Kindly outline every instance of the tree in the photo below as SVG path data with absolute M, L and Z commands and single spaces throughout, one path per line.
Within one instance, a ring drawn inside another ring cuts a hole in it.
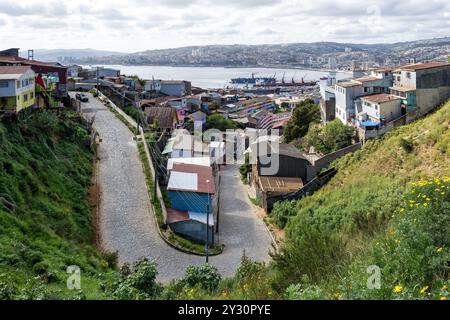
M 285 143 L 289 143 L 296 139 L 303 137 L 308 133 L 309 128 L 312 123 L 316 123 L 320 122 L 321 117 L 319 107 L 315 104 L 313 100 L 307 99 L 296 106 L 294 110 L 291 118 L 288 124 L 285 129 L 284 136 Z
M 211 112 L 218 110 L 220 107 L 220 105 L 216 102 L 212 102 L 210 105 L 209 103 L 208 110 Z
M 214 114 L 212 115 L 207 117 L 206 125 L 208 129 L 217 129 L 221 131 L 225 131 L 228 129 L 236 129 L 238 128 L 237 124 L 233 121 L 222 116 L 222 115 L 218 114 Z
M 311 127 L 305 138 L 305 143 L 307 148 L 314 147 L 316 151 L 323 154 L 327 154 L 341 149 L 351 145 L 352 144 L 352 140 L 355 134 L 355 129 L 352 127 L 344 125 L 340 120 L 337 119 L 329 123 L 324 126 L 315 126 Z

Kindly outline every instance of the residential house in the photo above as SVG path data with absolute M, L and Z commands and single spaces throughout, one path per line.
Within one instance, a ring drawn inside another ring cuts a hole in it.
M 270 138 L 266 139 L 260 137 L 256 142 L 252 143 L 246 152 L 250 157 L 252 165 L 252 170 L 249 177 L 250 184 L 255 190 L 257 195 L 261 200 L 263 204 L 267 204 L 267 198 L 273 196 L 277 196 L 297 191 L 303 187 L 303 184 L 309 181 L 309 172 L 312 167 L 308 159 L 292 145 L 288 144 L 279 143 Z
M 211 158 L 209 157 L 195 157 L 191 158 L 174 158 L 168 159 L 167 168 L 168 171 L 172 171 L 174 164 L 178 163 L 179 164 L 188 164 L 202 166 L 210 167 L 213 163 Z
M 373 69 L 369 75 L 348 80 L 344 80 L 336 83 L 334 88 L 335 104 L 335 117 L 341 120 L 344 124 L 349 125 L 353 124 L 356 114 L 362 112 L 362 107 L 359 102 L 358 98 L 365 95 L 384 93 L 389 93 L 389 89 L 392 85 L 393 78 L 391 70 L 387 68 Z M 332 105 L 333 92 L 327 89 L 327 84 L 323 83 L 321 87 L 321 94 L 323 101 L 321 105 L 322 118 L 327 121 L 333 117 L 332 113 L 327 108 L 327 96 L 329 93 L 329 105 Z
M 207 116 L 204 112 L 200 111 L 198 111 L 186 117 L 188 118 L 195 123 L 201 123 L 204 128 L 205 124 L 206 126 Z
M 178 120 L 176 109 L 169 107 L 145 107 L 144 110 L 145 116 L 146 114 L 147 123 L 151 125 L 156 124 L 160 132 L 172 132 L 176 127 Z
M 209 242 L 214 243 L 214 229 L 217 219 L 217 207 L 216 186 L 212 168 L 206 166 L 187 164 L 174 163 L 170 175 L 167 190 L 167 194 L 171 203 L 171 208 L 167 210 L 167 220 L 169 225 L 174 232 L 190 239 L 200 242 L 205 242 L 206 238 L 206 231 L 209 227 Z
M 82 71 L 82 67 L 77 65 L 70 65 L 72 66 L 68 66 L 67 73 L 68 78 L 77 78 L 79 77 L 79 73 Z
M 97 73 L 99 78 L 114 77 L 120 77 L 120 70 L 111 68 L 99 68 L 97 72 L 95 67 L 94 70 L 96 71 L 96 75 L 97 75 Z
M 186 130 L 182 129 L 178 129 L 173 132 L 172 137 L 168 141 L 162 153 L 164 155 L 168 156 L 169 159 L 184 158 L 194 158 L 194 137 Z
M 187 99 L 183 97 L 179 97 L 181 98 L 172 98 L 166 101 L 166 105 L 167 105 L 174 108 L 178 110 L 180 109 L 184 109 L 185 110 L 188 108 Z
M 188 95 L 191 95 L 191 82 L 187 81 L 162 80 L 161 83 L 161 87 L 160 92 L 166 95 L 171 96 L 175 96 L 180 97 Z
M 0 66 L 0 113 L 13 113 L 15 114 L 23 110 L 31 107 L 35 105 L 35 73 L 30 66 Z
M 328 122 L 334 120 L 336 116 L 336 94 L 335 89 L 336 79 L 332 77 L 324 77 L 326 78 L 321 78 L 319 84 L 321 97 L 319 105 L 320 106 L 321 116 L 323 122 Z
M 336 118 L 346 125 L 350 124 L 356 113 L 354 101 L 357 97 L 363 96 L 363 87 L 362 83 L 354 80 L 345 81 L 336 83 L 335 88 L 335 100 L 336 109 L 335 114 Z
M 277 129 L 281 129 L 285 127 L 289 121 L 292 116 L 292 112 L 273 113 L 269 111 L 265 110 L 260 111 L 255 113 L 249 116 L 248 117 L 248 127 L 258 129 L 266 130 Z
M 226 160 L 225 158 L 226 154 L 226 147 L 225 142 L 221 141 L 211 141 L 209 145 L 210 158 L 212 162 L 213 163 L 219 165 L 225 164 Z
M 450 63 L 434 62 L 406 65 L 399 68 L 394 71 L 394 81 L 391 89 L 391 93 L 403 98 L 403 103 L 406 107 L 408 112 L 418 107 L 421 114 L 425 114 L 437 106 L 441 104 L 450 98 Z
M 144 90 L 148 92 L 159 93 L 161 90 L 161 80 L 148 80 L 145 82 L 144 89 Z
M 44 80 L 46 84 L 48 90 L 52 90 L 55 97 L 67 97 L 68 93 L 67 82 L 67 72 L 68 68 L 58 63 L 49 63 L 32 60 L 25 59 L 13 54 L 15 54 L 17 50 L 15 49 L 10 52 L 12 55 L 0 55 L 0 66 L 30 66 L 36 75 L 40 74 Z
M 276 105 L 272 98 L 265 96 L 254 98 L 239 101 L 233 104 L 227 104 L 220 110 L 231 118 L 242 118 L 261 110 L 266 110 L 273 111 L 276 109 Z
M 399 97 L 384 93 L 379 94 L 364 96 L 360 98 L 362 107 L 362 112 L 358 114 L 357 119 L 359 122 L 360 126 L 366 127 L 370 127 L 379 126 L 394 120 L 400 117 L 406 113 L 406 109 L 402 108 L 402 99 Z

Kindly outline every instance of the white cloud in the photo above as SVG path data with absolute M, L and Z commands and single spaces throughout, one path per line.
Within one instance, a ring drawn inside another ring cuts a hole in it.
M 408 0 L 402 1 L 376 0 L 365 2 L 358 0 L 333 1 L 329 0 L 134 0 L 127 1 L 119 0 L 52 0 L 38 3 L 34 0 L 0 0 L 0 22 L 2 33 L 9 35 L 2 40 L 2 47 L 43 48 L 65 48 L 88 47 L 111 50 L 134 52 L 148 49 L 174 47 L 189 45 L 243 43 L 248 44 L 327 41 L 366 43 L 402 41 L 433 37 L 449 36 L 450 1 L 446 0 Z

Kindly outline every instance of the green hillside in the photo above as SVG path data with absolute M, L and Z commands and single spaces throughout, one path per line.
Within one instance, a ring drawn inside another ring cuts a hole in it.
M 93 231 L 90 218 L 91 210 L 88 201 L 88 193 L 92 171 L 93 151 L 83 143 L 88 133 L 85 122 L 75 114 L 65 113 L 60 116 L 50 113 L 37 113 L 27 119 L 16 122 L 5 120 L 0 123 L 0 299 L 8 299 L 97 298 L 102 297 L 98 279 L 100 273 L 109 271 L 108 263 L 91 245 L 93 238 Z M 83 291 L 67 291 L 66 283 L 68 276 L 66 270 L 71 264 L 81 267 Z
M 335 165 L 339 170 L 338 175 L 325 187 L 315 194 L 297 202 L 278 204 L 271 216 L 272 220 L 286 229 L 287 239 L 281 255 L 275 258 L 276 274 L 274 284 L 281 292 L 291 284 L 298 283 L 296 297 L 308 296 L 312 292 L 319 297 L 352 299 L 363 298 L 389 299 L 402 298 L 425 298 L 444 299 L 448 296 L 450 251 L 450 144 L 450 101 L 434 114 L 388 133 L 381 139 L 370 141 L 361 150 L 338 161 Z M 368 275 L 367 268 L 375 264 L 381 268 L 381 290 L 371 290 L 367 288 Z
M 278 203 L 268 219 L 286 230 L 286 238 L 280 252 L 269 265 L 253 262 L 244 257 L 243 261 L 235 277 L 221 280 L 214 289 L 205 290 L 200 287 L 188 288 L 177 282 L 165 288 L 165 297 L 191 299 L 398 299 L 446 299 L 449 295 L 450 227 L 450 101 L 434 114 L 391 132 L 380 139 L 370 141 L 358 152 L 340 159 L 335 165 L 340 171 L 331 182 L 318 192 L 299 201 Z
M 92 171 L 93 152 L 82 143 L 87 134 L 86 126 L 76 114 L 66 113 L 59 116 L 49 113 L 39 113 L 18 123 L 0 122 L 0 299 L 54 298 L 87 299 L 372 299 L 446 299 L 449 295 L 450 245 L 450 102 L 433 114 L 410 125 L 398 128 L 379 139 L 367 142 L 362 150 L 341 159 L 334 164 L 340 171 L 323 189 L 299 201 L 277 204 L 269 219 L 286 230 L 285 243 L 270 265 L 252 262 L 245 257 L 234 278 L 221 279 L 214 267 L 203 266 L 188 268 L 185 278 L 163 287 L 155 283 L 156 265 L 147 261 L 123 268 L 120 273 L 113 270 L 113 255 L 100 253 L 94 248 L 88 193 Z M 82 291 L 71 291 L 66 288 L 66 268 L 71 265 L 80 265 L 82 273 Z M 377 267 L 381 272 L 378 283 L 376 274 Z

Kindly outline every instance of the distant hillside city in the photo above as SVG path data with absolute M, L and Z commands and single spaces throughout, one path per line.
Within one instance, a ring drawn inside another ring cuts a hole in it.
M 289 67 L 340 70 L 367 70 L 374 67 L 383 66 L 396 66 L 408 63 L 421 62 L 430 60 L 441 61 L 447 61 L 450 50 L 450 37 L 389 44 L 359 44 L 324 42 L 263 45 L 226 45 L 194 46 L 178 48 L 157 50 L 150 50 L 131 54 L 114 52 L 98 51 L 90 49 L 82 50 L 35 50 L 37 59 L 47 61 L 57 61 L 64 64 L 99 64 L 197 66 L 236 67 Z

